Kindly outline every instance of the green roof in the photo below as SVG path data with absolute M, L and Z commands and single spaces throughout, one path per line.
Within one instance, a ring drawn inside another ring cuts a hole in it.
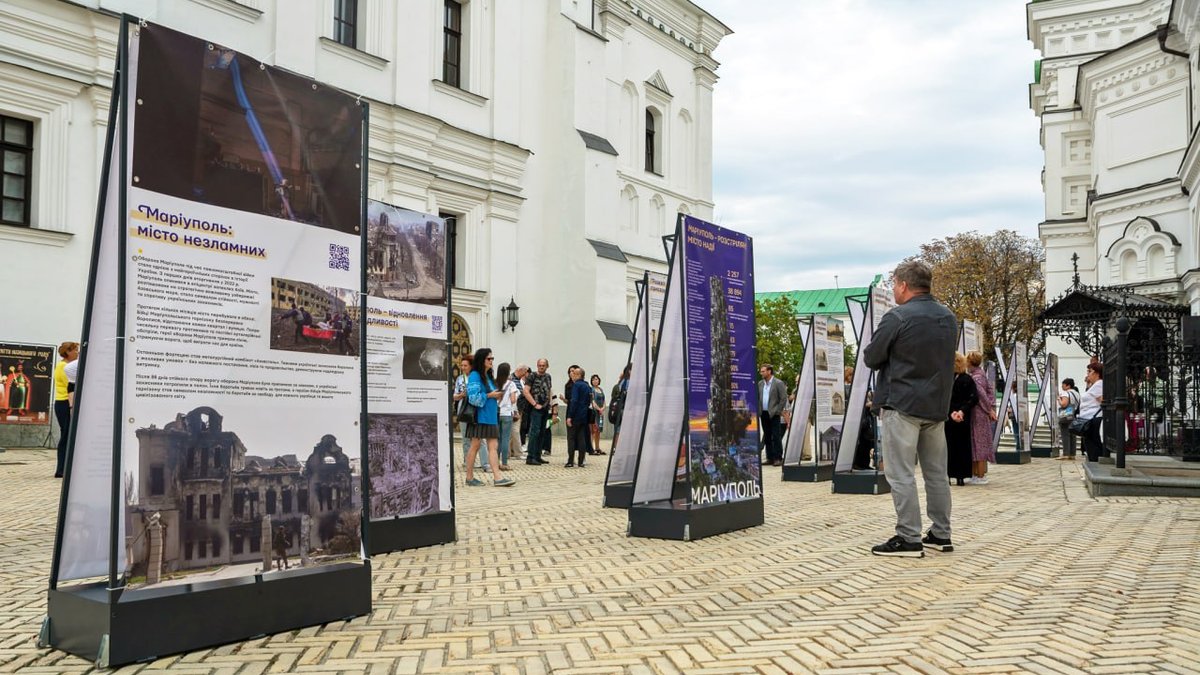
M 790 298 L 795 308 L 796 315 L 801 316 L 817 314 L 847 314 L 846 297 L 866 295 L 870 291 L 870 286 L 850 287 L 830 289 L 801 290 L 755 293 L 755 301 L 773 299 L 782 296 L 786 296 Z M 876 275 L 871 285 L 880 283 L 883 275 Z

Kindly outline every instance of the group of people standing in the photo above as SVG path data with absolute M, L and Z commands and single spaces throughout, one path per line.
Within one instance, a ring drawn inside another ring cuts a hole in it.
M 601 376 L 594 374 L 588 379 L 584 369 L 576 364 L 568 368 L 566 385 L 561 395 L 556 393 L 547 358 L 537 359 L 535 371 L 522 363 L 513 368 L 507 361 L 493 368 L 494 356 L 489 348 L 480 348 L 472 358 L 463 357 L 459 364 L 460 375 L 455 380 L 452 397 L 462 433 L 466 484 L 471 487 L 485 484 L 474 476 L 477 458 L 481 469 L 492 474 L 494 486 L 512 486 L 516 481 L 501 474 L 509 468 L 509 458 L 520 458 L 523 447 L 526 465 L 548 465 L 553 427 L 558 424 L 561 412 L 567 431 L 568 451 L 565 467 L 584 467 L 588 456 L 608 454 L 600 448 L 600 438 L 606 419 L 613 424 L 613 448 L 617 440 L 629 379 L 630 365 L 626 367 L 610 398 L 603 392 Z
M 997 417 L 993 387 L 982 367 L 983 357 L 980 351 L 971 351 L 966 354 L 954 353 L 954 377 L 950 397 L 949 410 L 944 428 L 948 455 L 947 462 L 948 478 L 955 480 L 957 485 L 983 485 L 989 482 L 987 475 L 988 463 L 995 462 L 994 427 Z

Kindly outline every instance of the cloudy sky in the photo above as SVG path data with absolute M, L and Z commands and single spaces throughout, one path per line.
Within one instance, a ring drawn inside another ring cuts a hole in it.
M 733 29 L 714 54 L 721 64 L 714 105 L 714 165 L 715 221 L 754 236 L 758 292 L 835 286 L 862 286 L 928 241 L 966 231 L 988 232 L 1008 228 L 1033 237 L 1042 215 L 1040 125 L 1028 107 L 1027 89 L 1037 54 L 1025 36 L 1024 0 L 700 0 L 699 4 Z

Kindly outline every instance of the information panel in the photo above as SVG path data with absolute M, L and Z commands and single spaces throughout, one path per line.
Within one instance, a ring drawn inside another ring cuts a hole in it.
M 420 515 L 450 510 L 451 454 L 448 398 L 449 356 L 446 283 L 446 224 L 444 219 L 371 200 L 368 204 L 368 302 L 367 319 L 368 401 L 371 412 L 368 418 L 369 517 L 373 520 Z
M 761 498 L 761 471 L 758 447 L 754 300 L 751 240 L 745 235 L 685 216 L 683 249 L 687 328 L 688 418 L 691 502 L 697 504 Z
M 21 424 L 44 425 L 50 424 L 50 408 L 53 395 L 53 376 L 55 348 L 50 346 L 0 343 L 0 424 Z

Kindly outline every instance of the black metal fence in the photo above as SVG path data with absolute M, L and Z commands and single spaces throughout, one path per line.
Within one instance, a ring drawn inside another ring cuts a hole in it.
M 1117 466 L 1124 466 L 1124 455 L 1168 455 L 1191 461 L 1200 461 L 1200 349 L 1187 345 L 1183 338 L 1182 317 L 1144 317 L 1133 319 L 1120 315 L 1111 321 L 1102 344 L 1104 370 L 1103 441 L 1106 451 L 1117 459 Z

